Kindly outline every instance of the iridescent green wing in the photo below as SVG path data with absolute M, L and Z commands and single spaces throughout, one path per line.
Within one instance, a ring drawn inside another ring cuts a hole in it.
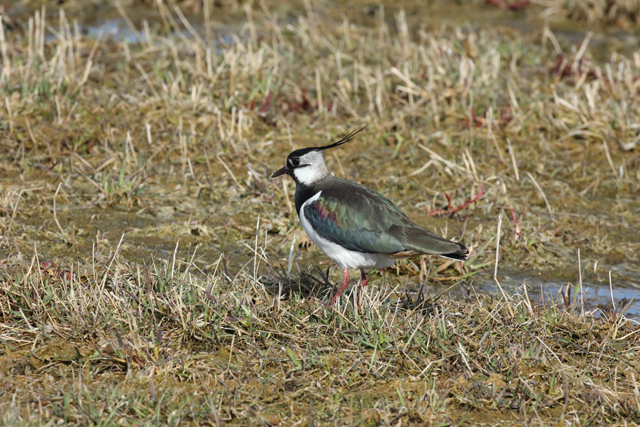
M 314 229 L 321 237 L 351 250 L 368 253 L 392 254 L 406 252 L 429 254 L 454 255 L 466 249 L 462 245 L 445 239 L 416 225 L 389 200 L 380 194 L 353 182 L 336 178 L 332 178 L 316 188 L 322 192 L 315 202 L 306 205 L 303 213 Z
M 321 194 L 315 202 L 306 206 L 303 214 L 320 236 L 351 250 L 369 253 L 393 253 L 402 251 L 406 248 L 395 231 L 396 228 L 412 224 L 410 220 L 390 201 L 378 193 L 350 181 L 340 180 L 339 185 L 335 185 L 337 180 L 332 180 L 332 185 L 320 188 Z

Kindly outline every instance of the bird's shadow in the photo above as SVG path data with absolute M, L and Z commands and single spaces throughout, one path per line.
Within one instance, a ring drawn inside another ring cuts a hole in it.
M 324 272 L 318 265 L 314 270 L 297 274 L 288 274 L 283 265 L 271 266 L 269 276 L 261 276 L 260 281 L 268 292 L 285 300 L 297 297 L 304 299 L 315 299 L 328 302 L 338 289 L 338 284 L 334 284 L 329 278 L 330 265 Z M 401 292 L 393 291 L 394 298 L 389 294 L 384 299 L 379 301 L 382 307 L 386 306 L 390 310 L 399 310 L 427 315 L 435 313 L 440 304 L 438 302 L 443 294 L 431 294 L 427 286 L 423 283 L 417 292 L 409 292 L 406 287 Z M 352 292 L 359 292 L 359 286 L 354 286 L 343 294 L 347 299 Z
M 283 265 L 270 266 L 270 271 L 268 276 L 262 276 L 259 280 L 264 286 L 267 291 L 286 300 L 292 298 L 297 294 L 301 298 L 307 299 L 312 298 L 323 300 L 328 299 L 330 293 L 337 290 L 336 286 L 329 280 L 328 276 L 330 267 L 324 272 L 316 265 L 317 271 L 301 272 L 298 274 L 288 274 Z

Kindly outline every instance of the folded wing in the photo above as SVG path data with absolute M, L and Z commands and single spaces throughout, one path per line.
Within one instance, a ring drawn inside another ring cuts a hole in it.
M 394 258 L 402 258 L 421 254 L 440 255 L 455 259 L 465 260 L 468 253 L 466 246 L 445 239 L 416 225 L 390 201 L 379 193 L 350 181 L 333 178 L 317 189 L 323 191 L 315 202 L 305 206 L 303 214 L 320 236 L 350 250 L 368 253 L 382 253 Z

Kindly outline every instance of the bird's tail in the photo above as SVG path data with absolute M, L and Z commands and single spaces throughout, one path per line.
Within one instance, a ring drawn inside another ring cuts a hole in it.
M 469 253 L 468 248 L 462 244 L 448 240 L 429 231 L 418 227 L 407 229 L 405 234 L 406 240 L 406 248 L 417 253 L 432 255 L 437 255 L 456 260 L 466 260 Z
M 440 256 L 451 259 L 463 261 L 467 260 L 469 252 L 468 247 L 467 249 L 464 245 L 457 243 L 455 244 L 459 245 L 459 249 L 455 252 L 450 253 L 446 254 L 440 254 Z M 451 242 L 454 243 L 456 242 Z

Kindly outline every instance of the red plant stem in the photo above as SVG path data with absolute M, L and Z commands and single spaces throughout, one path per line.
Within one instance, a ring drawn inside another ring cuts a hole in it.
M 443 216 L 447 215 L 451 217 L 455 214 L 462 210 L 466 208 L 480 199 L 480 197 L 484 195 L 484 184 L 479 193 L 472 199 L 467 201 L 453 209 L 451 207 L 451 195 L 444 193 L 444 194 L 448 201 L 447 209 L 442 209 L 432 210 L 427 207 L 424 208 L 427 210 L 429 216 L 436 217 Z
M 511 213 L 513 221 L 515 225 L 515 229 L 516 241 L 522 234 L 522 232 L 520 228 L 516 217 L 515 212 L 513 208 L 511 208 Z

